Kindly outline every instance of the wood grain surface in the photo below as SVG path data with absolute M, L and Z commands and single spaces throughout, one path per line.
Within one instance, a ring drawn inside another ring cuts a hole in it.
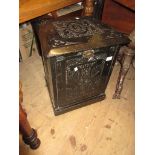
M 22 23 L 29 20 L 34 18 L 45 14 L 59 9 L 64 7 L 81 1 L 82 0 L 20 0 L 19 3 L 19 23 Z

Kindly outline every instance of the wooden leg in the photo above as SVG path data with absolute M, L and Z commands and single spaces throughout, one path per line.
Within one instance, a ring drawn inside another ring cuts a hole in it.
M 28 145 L 30 145 L 31 149 L 37 149 L 40 145 L 40 141 L 37 137 L 37 132 L 32 128 L 31 127 L 27 119 L 27 115 L 25 111 L 23 109 L 21 105 L 21 103 L 23 99 L 23 95 L 21 90 L 21 86 L 20 85 L 19 98 L 19 103 L 20 101 L 19 106 L 19 128 L 22 135 L 23 141 Z
M 124 80 L 126 75 L 128 71 L 134 55 L 134 51 L 131 49 L 127 47 L 123 47 L 124 52 L 122 56 L 121 63 L 121 67 L 118 78 L 116 86 L 115 92 L 113 96 L 113 99 L 120 99 L 120 97 L 123 87 Z
M 93 2 L 94 4 L 94 0 L 85 0 L 84 5 L 84 10 L 83 15 L 86 16 L 92 16 L 93 14 L 94 6 Z

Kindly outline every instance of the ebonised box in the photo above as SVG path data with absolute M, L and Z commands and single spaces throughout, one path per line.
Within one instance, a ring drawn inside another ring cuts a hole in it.
M 55 115 L 61 114 L 68 111 L 99 101 L 103 100 L 105 97 L 105 90 L 107 86 L 120 46 L 129 43 L 129 39 L 121 33 L 118 32 L 97 20 L 89 17 L 79 17 L 62 20 L 57 20 L 49 22 L 45 24 L 40 27 L 39 35 L 41 46 L 44 67 L 45 73 L 45 77 L 47 84 Z

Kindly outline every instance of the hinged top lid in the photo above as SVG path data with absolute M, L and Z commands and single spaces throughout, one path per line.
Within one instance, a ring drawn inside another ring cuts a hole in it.
M 81 18 L 75 17 L 77 18 L 73 18 L 65 20 L 57 20 L 52 22 L 48 22 L 45 26 L 44 24 L 40 29 L 40 37 L 42 49 L 44 54 L 48 57 L 65 54 L 66 53 L 70 53 L 85 50 L 92 49 L 109 46 L 129 43 L 129 39 L 121 33 L 116 31 L 108 26 L 95 19 L 93 19 L 89 17 L 79 17 Z

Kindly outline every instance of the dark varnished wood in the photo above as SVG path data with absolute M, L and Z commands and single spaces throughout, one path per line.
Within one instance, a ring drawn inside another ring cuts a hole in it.
M 103 12 L 102 17 L 102 21 L 113 27 L 117 30 L 121 32 L 125 33 L 129 35 L 132 31 L 134 29 L 135 23 L 135 15 L 134 11 L 127 7 L 127 5 L 129 6 L 129 4 L 124 5 L 125 1 L 125 0 L 123 1 L 124 3 L 120 4 L 119 3 L 112 0 L 105 0 Z M 128 0 L 128 3 L 132 2 L 132 0 Z M 121 2 L 121 1 L 122 0 L 118 1 Z
M 104 6 L 104 1 L 106 0 L 94 0 L 94 6 L 93 17 L 97 19 L 102 20 L 102 14 Z
M 26 143 L 24 144 L 31 145 L 29 146 L 33 149 L 37 149 L 40 145 L 40 141 L 37 137 L 37 132 L 32 128 L 31 127 L 27 119 L 27 115 L 25 111 L 23 109 L 21 105 L 21 104 L 23 100 L 23 95 L 21 82 L 20 81 L 19 96 L 19 128 L 22 135 L 23 141 Z
M 134 11 L 135 9 L 135 0 L 112 0 L 130 9 Z

